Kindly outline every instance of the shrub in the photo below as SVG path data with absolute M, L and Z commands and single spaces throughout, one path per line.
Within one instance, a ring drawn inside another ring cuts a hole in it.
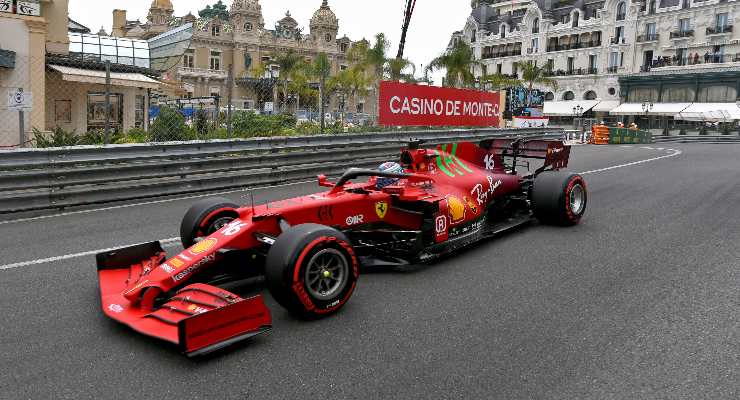
M 184 116 L 176 110 L 166 107 L 162 107 L 158 116 L 150 130 L 150 134 L 151 140 L 155 142 L 178 141 L 186 140 L 186 128 Z
M 289 132 L 288 130 L 295 127 L 296 120 L 294 116 L 290 115 L 258 115 L 251 111 L 240 111 L 235 113 L 232 118 L 232 125 L 235 137 L 241 137 L 245 138 L 252 137 L 262 137 L 282 135 Z
M 36 147 L 41 148 L 56 147 L 71 146 L 78 145 L 79 139 L 75 131 L 68 132 L 60 127 L 55 127 L 48 136 L 43 134 L 42 132 L 35 128 L 33 130 L 34 140 Z

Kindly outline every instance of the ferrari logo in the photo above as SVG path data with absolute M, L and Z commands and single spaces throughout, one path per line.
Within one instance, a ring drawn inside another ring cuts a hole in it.
M 377 215 L 380 219 L 384 219 L 386 215 L 388 210 L 388 206 L 387 202 L 377 202 L 375 205 L 375 210 Z

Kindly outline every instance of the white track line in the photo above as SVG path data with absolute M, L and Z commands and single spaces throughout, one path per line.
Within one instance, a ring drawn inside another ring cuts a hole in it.
M 223 195 L 249 191 L 251 189 L 248 188 L 244 189 L 238 189 L 227 191 L 212 193 L 207 193 L 187 196 L 174 198 L 150 201 L 130 204 L 126 204 L 92 209 L 67 212 L 42 216 L 16 219 L 14 220 L 0 221 L 0 225 L 41 220 L 72 215 L 85 214 L 103 211 L 136 207 L 146 205 L 158 204 L 205 197 Z M 305 181 L 269 186 L 257 187 L 252 190 L 259 190 L 282 187 L 315 182 L 313 179 L 309 181 Z
M 28 261 L 4 265 L 0 265 L 0 271 L 41 264 L 76 258 L 89 256 L 123 247 L 127 247 L 127 244 L 113 248 L 101 249 L 66 255 Z M 676 156 L 682 154 L 681 150 L 670 149 L 666 150 L 674 152 L 667 155 L 639 161 L 605 168 L 582 172 L 578 174 L 584 175 L 602 172 L 646 163 Z M 175 238 L 163 239 L 159 241 L 165 247 L 170 247 L 178 244 L 180 237 Z M 148 204 L 154 204 L 171 201 L 176 201 L 176 199 L 142 203 L 123 206 L 118 206 L 107 208 L 108 209 L 122 208 Z M 98 209 L 54 215 L 57 216 L 74 214 L 104 210 L 105 209 Z M 48 216 L 25 219 L 27 220 L 49 218 L 54 216 Z M 199 195 L 197 196 L 186 197 L 181 199 L 203 197 L 209 195 Z M 274 186 L 273 187 L 287 186 L 307 182 L 300 182 L 298 183 Z M 240 190 L 223 193 L 232 193 L 242 191 Z M 4 223 L 21 221 L 9 221 Z
M 639 161 L 599 169 L 582 172 L 578 173 L 581 175 L 584 175 L 602 172 L 608 171 L 621 168 L 642 164 L 663 159 L 674 157 L 678 155 L 682 154 L 682 151 L 673 149 L 668 149 L 668 151 L 673 151 L 673 153 L 667 155 Z
M 0 266 L 0 270 L 8 270 L 28 266 L 40 264 L 49 263 L 70 259 L 84 257 L 118 249 L 125 246 L 111 248 L 94 250 L 84 252 L 53 257 L 9 264 Z M 175 238 L 163 239 L 159 241 L 163 247 L 170 247 L 179 244 L 180 238 Z

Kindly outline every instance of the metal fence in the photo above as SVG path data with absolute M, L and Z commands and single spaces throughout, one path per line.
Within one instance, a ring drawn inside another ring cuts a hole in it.
M 476 140 L 498 136 L 562 136 L 563 131 L 554 129 L 482 129 L 478 130 L 429 131 L 304 136 L 183 143 L 98 146 L 83 146 L 63 148 L 0 151 L 0 213 L 46 209 L 62 209 L 66 207 L 188 193 L 213 191 L 293 182 L 310 179 L 318 174 L 338 175 L 350 166 L 374 167 L 385 161 L 397 159 L 401 145 L 413 138 L 424 139 L 428 146 L 462 140 Z
M 282 75 L 278 71 L 268 70 L 258 75 L 251 71 L 235 77 L 232 68 L 215 63 L 208 69 L 177 66 L 160 76 L 141 66 L 116 64 L 91 58 L 49 55 L 41 60 L 18 57 L 15 68 L 7 72 L 0 70 L 0 88 L 3 93 L 19 89 L 34 95 L 33 107 L 23 114 L 23 127 L 19 126 L 19 114 L 0 105 L 0 147 L 51 147 L 60 146 L 181 141 L 359 132 L 382 130 L 375 126 L 378 94 L 375 85 L 356 87 L 345 81 L 339 71 L 317 76 L 310 73 Z

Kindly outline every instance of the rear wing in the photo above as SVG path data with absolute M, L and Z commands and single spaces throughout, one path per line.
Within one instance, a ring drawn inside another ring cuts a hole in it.
M 490 153 L 495 154 L 503 158 L 511 158 L 513 168 L 516 169 L 516 162 L 518 158 L 535 159 L 539 159 L 544 160 L 544 165 L 535 171 L 535 175 L 547 170 L 556 170 L 567 168 L 569 161 L 571 146 L 565 145 L 562 140 L 552 139 L 499 138 L 481 141 L 480 147 Z

